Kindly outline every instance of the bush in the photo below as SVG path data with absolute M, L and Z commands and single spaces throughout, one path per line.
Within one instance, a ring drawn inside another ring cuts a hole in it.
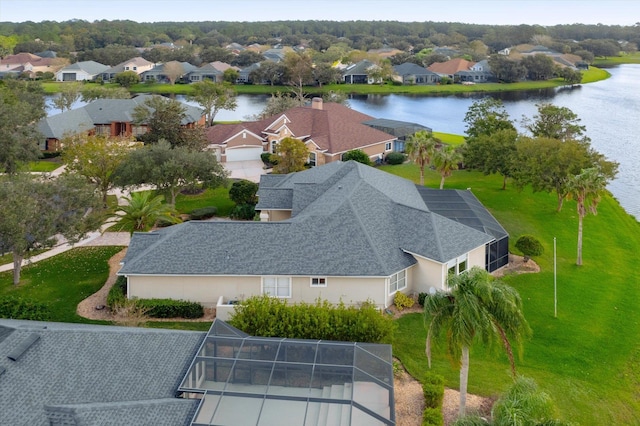
M 411 308 L 414 304 L 415 303 L 414 299 L 398 291 L 397 291 L 394 296 L 394 303 L 398 310 L 401 311 L 405 308 Z
M 529 235 L 523 235 L 519 237 L 515 245 L 516 248 L 522 252 L 525 258 L 525 261 L 532 256 L 538 256 L 544 254 L 544 248 L 539 240 L 533 236 Z
M 111 288 L 108 294 L 107 299 L 107 306 L 112 310 L 118 305 L 122 304 L 126 300 L 127 284 L 127 278 L 123 276 L 119 276 L 114 284 Z
M 204 309 L 201 304 L 181 300 L 165 299 L 138 299 L 135 304 L 144 310 L 149 317 L 158 318 L 180 318 L 193 319 L 202 317 L 204 314 Z
M 255 183 L 248 180 L 242 180 L 234 181 L 229 191 L 229 198 L 235 203 L 239 205 L 246 204 L 251 204 L 255 206 L 258 201 L 256 196 L 258 189 L 258 184 Z
M 199 220 L 208 219 L 215 216 L 217 212 L 217 208 L 214 206 L 207 206 L 201 208 L 195 209 L 190 212 L 189 215 L 190 220 Z
M 406 158 L 405 154 L 398 152 L 392 152 L 387 155 L 385 159 L 388 164 L 393 165 L 397 165 L 402 164 L 405 162 Z
M 50 319 L 51 315 L 50 309 L 45 303 L 33 300 L 12 296 L 7 296 L 0 298 L 0 318 L 21 319 L 40 321 L 46 321 Z
M 248 204 L 242 204 L 240 205 L 236 205 L 230 213 L 230 218 L 238 220 L 253 220 L 256 214 L 254 205 Z
M 342 157 L 342 161 L 347 161 L 351 160 L 367 165 L 372 165 L 371 161 L 368 155 L 363 151 L 359 149 L 354 149 L 356 150 L 351 150 L 344 153 Z
M 262 153 L 261 155 L 261 159 L 266 166 L 273 166 L 278 164 L 278 156 L 275 155 L 270 153 Z
M 442 409 L 444 395 L 444 380 L 443 376 L 434 373 L 428 372 L 425 376 L 422 384 L 426 407 Z
M 390 317 L 383 315 L 375 305 L 366 302 L 358 306 L 346 306 L 343 302 L 335 306 L 327 301 L 318 300 L 313 304 L 303 303 L 288 305 L 286 300 L 263 295 L 249 298 L 237 305 L 229 324 L 251 335 L 266 337 L 275 337 L 377 343 L 390 343 L 396 325 Z
M 424 302 L 427 296 L 427 293 L 423 292 L 422 292 L 418 294 L 418 304 L 423 307 L 424 307 Z
M 441 408 L 434 408 L 426 407 L 423 412 L 422 426 L 443 426 L 444 422 L 443 416 Z

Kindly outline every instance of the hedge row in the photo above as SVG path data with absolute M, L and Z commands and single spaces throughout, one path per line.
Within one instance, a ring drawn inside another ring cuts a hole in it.
M 428 372 L 424 377 L 422 385 L 425 402 L 425 409 L 423 412 L 422 426 L 442 426 L 444 422 L 442 411 L 442 406 L 444 395 L 444 377 L 434 373 Z
M 6 296 L 1 298 L 0 299 L 0 318 L 20 319 L 24 319 L 40 321 L 48 321 L 52 315 L 49 308 L 45 303 L 13 296 Z
M 201 304 L 181 300 L 165 299 L 136 299 L 136 304 L 144 310 L 147 316 L 154 318 L 180 318 L 193 319 L 202 317 L 204 314 L 204 309 Z M 127 282 L 125 277 L 120 276 L 110 290 L 107 299 L 107 306 L 113 310 L 119 305 L 123 304 L 126 299 Z
M 327 301 L 318 300 L 313 304 L 304 303 L 294 304 L 287 304 L 287 300 L 264 296 L 256 296 L 248 299 L 237 305 L 234 313 L 229 321 L 231 325 L 251 335 L 266 337 L 278 337 L 378 343 L 390 343 L 393 335 L 395 324 L 391 318 L 382 314 L 378 308 L 370 303 L 365 303 L 358 307 L 354 306 L 346 306 L 343 302 L 335 306 Z

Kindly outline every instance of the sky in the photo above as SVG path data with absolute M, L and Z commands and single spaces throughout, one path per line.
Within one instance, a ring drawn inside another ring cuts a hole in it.
M 51 21 L 63 21 L 78 19 L 89 21 L 102 20 L 130 20 L 139 22 L 182 21 L 263 21 L 292 20 L 370 21 L 389 20 L 405 22 L 425 21 L 504 25 L 517 25 L 521 24 L 549 26 L 560 24 L 598 24 L 632 26 L 640 21 L 640 0 L 481 0 L 472 1 L 452 0 L 100 0 L 0 0 L 0 22 Z

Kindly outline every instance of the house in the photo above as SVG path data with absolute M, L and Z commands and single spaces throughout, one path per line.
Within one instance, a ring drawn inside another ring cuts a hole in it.
M 159 83 L 169 83 L 173 78 L 173 82 L 181 80 L 190 73 L 196 71 L 198 67 L 187 62 L 170 61 L 166 63 L 157 65 L 151 69 L 142 73 L 140 78 L 144 81 L 155 81 Z M 176 69 L 169 69 L 174 68 Z
M 498 229 L 504 249 L 508 247 L 508 235 L 469 191 L 453 196 L 456 208 L 430 194 L 425 194 L 413 182 L 353 161 L 333 163 L 286 175 L 262 175 L 258 193 L 261 221 L 191 221 L 147 233 L 135 233 L 118 274 L 127 277 L 128 298 L 167 298 L 191 300 L 217 309 L 216 317 L 224 319 L 233 308 L 233 301 L 256 295 L 265 294 L 295 302 L 313 302 L 319 298 L 334 303 L 357 304 L 368 301 L 383 309 L 393 304 L 395 292 L 413 293 L 446 290 L 448 276 L 462 273 L 474 266 L 489 268 Z M 438 204 L 442 214 L 431 211 L 431 204 Z
M 9 72 L 17 73 L 27 72 L 34 78 L 38 72 L 50 72 L 54 73 L 69 62 L 64 59 L 53 57 L 43 57 L 29 53 L 20 53 L 13 55 L 8 55 L 1 59 L 0 60 L 0 72 L 6 73 Z
M 123 62 L 104 71 L 101 76 L 104 81 L 108 81 L 113 79 L 115 75 L 121 73 L 125 71 L 132 71 L 139 75 L 146 71 L 150 70 L 154 67 L 153 63 L 141 57 L 136 57 L 129 60 Z
M 443 77 L 447 77 L 454 80 L 454 76 L 457 72 L 469 70 L 475 63 L 461 58 L 457 58 L 444 62 L 440 62 L 431 64 L 427 69 Z
M 400 65 L 397 65 L 393 67 L 395 74 L 399 77 L 399 81 L 403 84 L 412 85 L 417 85 L 436 84 L 440 82 L 441 77 L 436 73 L 414 63 L 404 63 Z
M 469 83 L 469 82 L 476 83 L 484 83 L 497 80 L 496 79 L 487 60 L 483 60 L 474 64 L 467 70 L 463 70 L 459 71 L 454 74 L 454 79 L 456 82 Z
M 370 70 L 375 67 L 379 67 L 371 61 L 365 59 L 355 64 L 349 66 L 343 70 L 342 78 L 345 83 L 350 84 L 372 84 L 379 82 L 369 76 Z
M 105 135 L 110 137 L 129 136 L 140 136 L 148 131 L 147 123 L 134 123 L 134 111 L 136 107 L 144 104 L 153 95 L 142 95 L 129 99 L 98 99 L 80 108 L 63 112 L 59 114 L 43 118 L 38 124 L 38 128 L 43 137 L 40 145 L 41 151 L 53 152 L 61 150 L 60 141 L 65 137 L 73 134 L 82 133 Z M 182 121 L 182 125 L 186 127 L 203 126 L 205 121 L 202 109 L 185 104 L 185 116 Z
M 79 62 L 66 66 L 55 73 L 56 79 L 58 81 L 78 81 L 93 80 L 104 72 L 109 69 L 109 66 L 93 61 L 82 61 L 84 62 Z
M 425 131 L 432 134 L 432 129 L 420 124 L 396 120 L 380 118 L 381 119 L 375 119 L 364 121 L 363 124 L 386 133 L 394 136 L 395 138 L 393 150 L 397 152 L 405 152 L 405 142 L 418 131 Z
M 309 163 L 313 166 L 320 165 L 340 160 L 345 152 L 355 149 L 361 149 L 373 159 L 393 151 L 395 137 L 366 125 L 362 123 L 373 118 L 342 105 L 334 103 L 324 103 L 321 98 L 313 98 L 311 107 L 304 106 L 290 109 L 281 114 L 258 121 L 235 124 L 219 124 L 206 129 L 210 148 L 215 150 L 219 161 L 226 162 L 252 160 L 259 160 L 262 153 L 275 153 L 275 148 L 278 142 L 287 137 L 291 137 L 302 140 L 309 148 Z
M 238 84 L 245 84 L 254 82 L 251 79 L 251 74 L 260 67 L 260 63 L 255 63 L 239 70 L 239 74 L 238 78 L 236 82 Z
M 190 72 L 185 76 L 186 80 L 190 83 L 200 82 L 205 80 L 209 80 L 215 82 L 222 82 L 224 76 L 223 72 L 218 69 L 211 64 L 205 64 L 200 67 Z

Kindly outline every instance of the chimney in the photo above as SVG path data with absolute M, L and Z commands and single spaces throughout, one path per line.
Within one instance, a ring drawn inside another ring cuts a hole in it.
M 319 110 L 323 110 L 323 102 L 322 98 L 318 97 L 314 97 L 312 100 L 312 108 L 315 109 Z

